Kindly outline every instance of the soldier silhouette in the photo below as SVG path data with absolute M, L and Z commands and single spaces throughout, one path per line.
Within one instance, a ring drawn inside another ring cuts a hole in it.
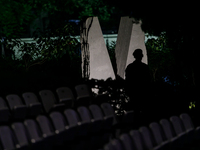
M 134 61 L 128 65 L 125 71 L 125 87 L 126 93 L 130 98 L 130 103 L 128 106 L 132 109 L 137 113 L 139 113 L 146 110 L 147 107 L 149 102 L 149 97 L 148 99 L 149 93 L 150 77 L 148 65 L 142 62 L 143 54 L 141 49 L 136 49 L 133 53 L 133 55 L 135 59 L 135 61 Z

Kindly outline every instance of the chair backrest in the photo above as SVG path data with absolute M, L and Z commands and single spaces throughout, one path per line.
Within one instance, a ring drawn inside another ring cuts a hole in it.
M 91 91 L 88 86 L 89 85 L 84 84 L 80 84 L 80 85 L 75 86 L 75 88 L 77 95 L 77 99 L 87 98 L 91 98 L 92 97 L 91 92 Z
M 130 134 L 125 133 L 121 135 L 120 138 L 122 142 L 124 147 L 125 147 L 125 150 L 133 150 L 134 149 L 133 144 L 133 142 L 130 136 L 128 135 Z
M 77 110 L 81 119 L 81 123 L 80 130 L 82 130 L 80 133 L 80 131 L 78 132 L 82 135 L 87 135 L 89 131 L 92 132 L 94 131 L 93 124 L 93 122 L 91 122 L 92 118 L 91 119 L 91 114 L 90 114 L 88 109 L 84 106 L 81 106 L 77 108 Z
M 177 135 L 182 134 L 184 132 L 183 125 L 179 117 L 177 116 L 174 116 L 170 117 L 170 120 L 173 126 L 174 130 L 176 134 Z
M 91 118 L 92 120 L 91 115 L 88 109 L 84 106 L 81 106 L 77 108 L 77 110 L 80 116 L 82 121 L 84 122 L 91 123 Z
M 15 135 L 20 146 L 21 147 L 30 145 L 29 144 L 28 135 L 27 135 L 25 127 L 23 123 L 21 122 L 16 122 L 11 125 L 11 126 Z
M 105 120 L 104 119 L 103 113 L 101 109 L 98 105 L 94 104 L 93 104 L 89 106 L 89 108 L 92 120 L 93 127 L 93 131 L 96 132 L 101 132 L 102 129 L 105 129 L 104 126 L 109 125 L 109 124 L 104 123 L 107 121 Z M 111 127 L 112 124 L 110 124 L 110 126 Z
M 67 126 L 66 120 L 65 120 L 63 115 L 59 112 L 53 111 L 55 112 L 50 113 L 50 117 L 56 130 L 56 133 L 60 133 L 58 132 L 65 130 Z
M 72 109 L 66 109 L 64 112 L 64 114 L 69 124 L 69 126 L 77 126 L 79 124 L 80 120 L 80 119 L 76 111 Z
M 24 126 L 25 124 L 26 129 L 31 140 L 30 142 L 32 143 L 36 143 L 41 141 L 43 140 L 42 133 L 39 129 L 38 124 L 34 121 L 36 120 L 30 119 L 28 119 L 24 121 Z
M 143 144 L 143 143 L 140 131 L 138 130 L 131 130 L 130 133 L 130 135 L 133 140 L 133 144 L 135 149 L 138 150 L 143 150 L 144 149 Z
M 11 95 L 7 95 L 6 98 L 11 109 L 14 109 L 15 106 L 19 106 L 24 105 L 22 102 L 21 98 L 17 95 L 15 94 L 9 94 Z
M 118 122 L 117 117 L 112 106 L 110 105 L 112 104 L 107 103 L 103 103 L 102 102 L 101 107 L 103 111 L 105 116 L 112 116 L 113 118 L 113 125 L 117 124 Z
M 152 122 L 152 124 L 151 122 L 149 126 L 151 130 L 155 140 L 158 145 L 162 143 L 164 141 L 161 129 L 160 124 L 159 124 L 156 122 Z
M 175 136 L 172 129 L 171 123 L 166 119 L 161 119 L 160 122 L 162 128 L 164 132 L 164 134 L 167 140 L 169 140 L 173 138 Z
M 0 110 L 5 108 L 8 109 L 7 105 L 5 101 L 1 96 L 0 99 Z
M 103 120 L 104 118 L 103 113 L 101 109 L 98 105 L 94 104 L 93 104 L 89 106 L 89 110 L 90 110 L 92 115 L 95 120 Z
M 43 135 L 43 137 L 46 137 L 54 135 L 54 130 L 52 124 L 51 125 L 49 118 L 48 120 L 47 116 L 43 115 L 38 115 L 36 119 L 39 125 Z
M 56 99 L 52 91 L 48 90 L 43 90 L 39 92 L 41 99 L 42 102 L 45 110 L 48 114 L 49 113 L 56 103 Z
M 1 96 L 0 99 L 0 122 L 7 122 L 9 120 L 10 116 L 10 112 L 8 107 L 5 101 Z
M 6 98 L 10 107 L 10 110 L 11 108 L 13 114 L 12 117 L 16 119 L 24 119 L 26 117 L 27 113 L 27 109 L 26 105 L 24 105 L 21 99 L 18 95 L 12 94 L 8 95 L 7 94 Z
M 5 149 L 10 149 L 8 150 L 12 149 L 16 149 L 15 144 L 15 140 L 14 140 L 12 131 L 9 126 L 0 126 L 0 142 L 4 150 Z
M 24 100 L 26 105 L 29 106 L 32 104 L 37 103 L 39 103 L 39 101 L 37 97 L 34 93 L 30 92 L 25 92 L 27 93 L 23 93 L 22 96 Z
M 185 129 L 188 130 L 194 129 L 194 125 L 192 121 L 190 116 L 186 113 L 182 113 L 180 116 L 181 119 L 183 123 Z
M 56 92 L 57 92 L 60 102 L 69 101 L 74 101 L 75 100 L 74 95 L 71 89 L 67 87 L 59 87 L 61 88 L 57 88 Z
M 42 105 L 39 101 L 37 97 L 34 93 L 30 92 L 25 92 L 27 93 L 23 93 L 22 96 L 24 100 L 27 107 L 29 107 L 29 113 L 31 116 L 35 116 L 39 115 L 42 111 Z
M 152 135 L 150 133 L 149 129 L 147 127 L 143 126 L 139 128 L 139 130 L 142 136 L 143 142 L 144 140 L 144 145 L 146 149 L 152 149 L 153 147 Z
M 193 123 L 190 117 L 187 113 L 183 113 L 180 115 L 181 123 L 182 123 L 184 132 L 187 133 L 187 142 L 189 143 L 191 143 L 195 140 L 193 139 L 197 140 L 196 139 L 199 135 L 198 127 L 196 131 L 196 127 L 195 129 Z

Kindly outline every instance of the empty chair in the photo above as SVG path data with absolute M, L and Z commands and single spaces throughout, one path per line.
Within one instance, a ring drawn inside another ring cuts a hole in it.
M 99 144 L 100 146 L 100 141 L 98 140 L 102 140 L 101 142 L 105 139 L 99 135 L 101 134 L 96 134 L 99 133 L 100 125 L 101 125 L 99 121 L 95 121 L 92 117 L 92 116 L 88 108 L 84 106 L 81 106 L 77 108 L 77 112 L 78 112 L 81 119 L 81 123 L 80 127 L 79 134 L 80 135 L 88 137 L 91 137 L 90 146 L 91 148 L 96 149 L 93 147 L 98 147 Z
M 77 111 L 80 117 L 80 126 L 79 135 L 81 136 L 85 136 L 89 135 L 90 130 L 91 132 L 95 132 L 95 124 L 93 127 L 92 124 L 91 119 L 92 121 L 91 115 L 88 109 L 84 106 L 81 106 L 77 108 Z
M 184 134 L 185 132 L 183 128 L 183 125 L 179 117 L 177 116 L 174 116 L 170 117 L 170 120 L 173 126 L 175 133 L 178 135 Z
M 92 115 L 92 122 L 95 124 L 92 124 L 96 127 L 94 127 L 95 131 L 93 132 L 98 132 L 99 135 L 102 136 L 102 142 L 106 143 L 107 142 L 108 142 L 111 135 L 113 134 L 111 128 L 112 130 L 113 120 L 113 116 L 109 115 L 104 115 L 103 111 L 102 110 L 98 105 L 94 104 L 93 104 L 89 106 L 90 111 Z
M 16 119 L 24 119 L 26 117 L 27 113 L 27 109 L 26 105 L 23 104 L 21 99 L 18 95 L 12 94 L 8 95 L 7 94 L 6 98 L 8 102 L 10 108 L 13 114 L 13 117 Z
M 6 149 L 11 150 L 16 149 L 17 146 L 19 149 L 19 145 L 16 146 L 16 144 L 15 146 L 16 142 L 14 138 L 14 136 L 9 126 L 0 126 L 0 142 L 3 148 L 3 149 L 7 150 Z
M 133 141 L 133 145 L 135 150 L 143 150 L 144 149 L 143 144 L 143 143 L 141 135 L 142 134 L 138 131 L 140 130 L 131 130 L 130 133 L 130 135 Z
M 117 125 L 118 124 L 118 120 L 113 108 L 109 103 L 103 103 L 102 102 L 101 107 L 105 116 L 108 116 L 106 117 L 111 116 L 113 119 L 113 124 L 111 125 Z
M 64 111 L 64 114 L 68 123 L 68 127 L 70 130 L 70 135 L 72 139 L 75 138 L 76 138 L 76 143 L 78 143 L 80 144 L 76 146 L 80 147 L 77 149 L 85 149 L 82 147 L 85 147 L 87 149 L 86 147 L 89 146 L 90 146 L 91 149 L 94 146 L 92 142 L 92 144 L 88 144 L 88 142 L 86 136 L 88 132 L 88 123 L 81 120 L 81 119 L 78 112 L 73 109 L 72 109 L 69 108 Z M 99 142 L 100 144 L 100 141 Z
M 120 137 L 121 142 L 122 140 L 123 146 L 125 149 L 126 150 L 133 150 L 134 149 L 133 144 L 133 142 L 130 136 L 128 135 L 130 134 L 125 133 L 124 134 L 123 133 Z
M 24 124 L 27 131 L 27 133 L 29 137 L 29 141 L 32 145 L 33 149 L 44 149 L 45 143 L 45 141 L 42 136 L 42 132 L 40 130 L 38 125 L 35 121 L 35 120 L 32 119 L 28 119 L 24 121 Z
M 71 140 L 75 137 L 70 133 L 72 132 L 69 127 L 66 120 L 63 115 L 59 112 L 53 111 L 55 112 L 50 113 L 50 117 L 53 123 L 54 129 L 55 127 L 55 132 L 57 135 L 58 140 L 62 141 L 60 142 L 64 141 Z
M 30 148 L 29 147 L 29 142 L 25 127 L 23 123 L 21 122 L 15 122 L 14 124 L 13 122 L 11 126 L 13 130 L 13 134 L 14 133 L 17 140 L 17 142 L 20 147 L 24 147 L 24 149 Z
M 70 129 L 71 131 L 72 129 L 72 133 L 74 130 L 74 133 L 72 134 L 71 135 L 73 139 L 77 134 L 80 128 L 79 127 L 81 124 L 80 119 L 76 111 L 72 109 L 66 109 L 64 112 L 65 117 L 68 123 L 68 125 Z
M 166 119 L 161 119 L 160 122 L 162 128 L 164 132 L 164 135 L 167 141 L 168 139 L 170 142 L 170 149 L 176 148 L 177 147 L 178 145 L 178 148 L 181 143 L 178 135 L 177 137 L 173 131 L 173 129 L 170 122 Z
M 86 133 L 83 135 L 87 135 L 87 133 L 89 130 L 90 128 L 90 132 L 92 130 L 91 121 L 92 120 L 91 115 L 88 109 L 84 106 L 81 106 L 77 108 L 77 110 L 79 114 L 81 121 L 82 124 L 85 124 L 85 129 L 83 131 Z
M 39 142 L 43 140 L 41 131 L 40 131 L 38 126 L 36 122 L 34 122 L 36 121 L 32 119 L 28 119 L 24 121 L 25 126 L 31 139 L 31 142 L 34 143 Z
M 140 127 L 139 130 L 141 134 L 142 138 L 144 142 L 144 147 L 147 149 L 153 149 L 154 145 L 153 147 L 152 135 L 150 133 L 149 129 L 147 127 L 143 126 L 144 127 Z
M 38 123 L 42 133 L 43 137 L 44 138 L 51 142 L 54 142 L 55 138 L 55 131 L 50 121 L 47 117 L 47 116 L 42 115 L 38 115 L 36 119 Z
M 1 97 L 0 98 L 0 122 L 7 122 L 8 121 L 10 117 L 10 113 L 9 109 L 6 104 L 5 100 Z
M 66 109 L 64 112 L 64 114 L 66 118 L 68 121 L 70 127 L 77 126 L 79 123 L 80 125 L 80 119 L 76 111 L 72 109 Z
M 183 125 L 179 117 L 177 116 L 173 116 L 169 118 L 171 119 L 170 120 L 172 124 L 174 130 L 176 134 L 176 136 L 179 136 L 179 138 L 182 142 L 186 142 L 187 143 L 189 139 L 187 138 L 187 134 L 185 133 L 187 133 L 184 129 Z
M 70 108 L 73 107 L 75 99 L 71 89 L 67 87 L 61 87 L 56 90 L 56 91 L 59 98 L 59 102 L 61 103 L 65 103 L 66 107 Z
M 156 122 L 154 122 L 149 125 L 149 126 L 151 130 L 156 143 L 158 146 L 162 147 L 162 149 L 169 149 L 169 141 L 164 141 L 164 136 L 160 126 L 161 125 Z
M 79 112 L 80 117 L 83 122 L 91 123 L 91 115 L 88 109 L 86 108 L 88 107 L 82 106 L 81 106 L 77 108 L 78 114 Z
M 180 116 L 182 122 L 185 129 L 189 131 L 194 129 L 194 126 L 190 116 L 186 113 L 182 113 Z
M 88 86 L 89 85 L 84 84 L 80 84 L 80 85 L 75 86 L 76 93 L 77 95 L 76 100 L 76 104 L 77 106 L 88 105 L 90 104 L 92 97 L 91 91 Z
M 25 92 L 27 93 L 23 93 L 22 96 L 24 100 L 26 105 L 29 109 L 29 113 L 31 116 L 35 116 L 39 115 L 42 111 L 42 106 L 40 102 L 39 102 L 37 97 L 34 93 L 30 92 Z
M 106 125 L 106 123 L 104 123 L 104 118 L 103 113 L 101 109 L 98 105 L 93 104 L 89 106 L 89 109 L 91 113 L 92 117 L 92 122 L 96 123 L 95 124 L 95 128 L 97 132 L 100 131 L 102 130 L 100 129 L 104 129 L 104 126 L 103 125 L 107 126 L 108 124 L 109 126 L 109 121 Z M 112 119 L 111 117 L 110 126 L 111 128 L 112 123 Z
M 196 130 L 190 116 L 186 113 L 182 113 L 180 116 L 181 120 L 183 124 L 184 128 L 186 131 L 189 137 L 189 139 L 193 140 L 193 139 L 195 140 L 200 138 L 200 131 L 199 129 L 200 127 L 197 127 Z
M 101 123 L 99 123 L 100 127 L 99 128 L 104 130 L 108 130 L 111 129 L 111 128 L 113 124 L 113 116 L 109 115 L 104 115 L 103 111 L 102 110 L 98 105 L 94 104 L 93 104 L 89 106 L 89 108 L 93 117 L 94 121 L 99 122 Z
M 142 136 L 142 138 L 144 142 L 144 148 L 147 149 L 162 150 L 166 148 L 167 147 L 165 147 L 162 145 L 157 145 L 153 139 L 153 136 L 150 131 L 147 127 L 143 126 L 144 127 L 140 127 L 139 130 Z
M 93 117 L 93 119 L 98 120 L 103 120 L 104 118 L 102 117 L 104 117 L 103 113 L 101 109 L 98 105 L 94 104 L 93 104 L 89 106 L 89 109 Z
M 39 92 L 41 99 L 43 105 L 46 113 L 50 113 L 48 112 L 55 110 L 55 111 L 60 110 L 58 111 L 63 110 L 64 110 L 65 106 L 63 103 L 57 103 L 56 99 L 52 91 L 48 90 L 43 90 Z

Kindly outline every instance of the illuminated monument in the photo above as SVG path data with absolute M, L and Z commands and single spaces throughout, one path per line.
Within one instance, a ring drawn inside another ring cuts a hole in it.
M 105 80 L 109 78 L 115 79 L 115 75 L 113 69 L 108 52 L 106 46 L 100 26 L 99 22 L 97 17 L 89 17 L 82 23 L 80 36 L 82 56 L 82 74 L 83 78 L 90 79 L 103 79 Z M 141 21 L 137 21 L 132 18 L 126 17 L 122 17 L 120 23 L 115 51 L 116 56 L 117 70 L 117 74 L 122 78 L 124 78 L 124 73 L 127 65 L 134 61 L 134 57 L 132 55 L 133 51 L 138 48 L 143 50 L 143 54 L 144 56 L 142 61 L 147 64 L 147 56 L 145 44 L 145 35 L 141 28 Z
M 147 65 L 147 54 L 145 44 L 145 35 L 141 28 L 141 21 L 137 21 L 133 18 L 127 17 L 121 17 L 120 25 L 119 28 L 118 35 L 115 52 L 116 56 L 117 70 L 117 74 L 122 78 L 124 78 L 125 72 L 125 70 L 128 64 L 132 63 L 134 60 L 133 53 L 135 49 L 142 49 L 144 57 L 143 56 L 142 62 L 146 63 Z
M 80 39 L 81 43 L 82 59 L 82 72 L 83 78 L 92 79 L 103 79 L 105 80 L 109 78 L 115 79 L 115 75 L 113 69 L 110 59 L 105 42 L 103 36 L 98 19 L 97 17 L 88 17 L 81 27 L 81 34 Z

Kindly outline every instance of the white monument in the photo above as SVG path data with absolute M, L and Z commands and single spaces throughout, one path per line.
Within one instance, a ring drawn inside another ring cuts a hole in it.
M 110 59 L 105 42 L 103 36 L 98 19 L 97 17 L 88 17 L 85 22 L 83 22 L 81 29 L 81 34 L 80 39 L 81 43 L 82 59 L 82 74 L 84 78 L 93 79 L 101 79 L 105 80 L 109 78 L 115 79 L 115 75 L 113 69 Z
M 133 18 L 127 17 L 121 17 L 120 25 L 119 28 L 118 35 L 115 52 L 116 56 L 117 70 L 117 74 L 122 78 L 126 77 L 125 76 L 125 70 L 128 64 L 129 64 L 134 61 L 133 53 L 135 49 L 141 49 L 143 52 L 144 58 L 143 56 L 142 62 L 146 63 L 147 65 L 147 54 L 145 44 L 145 35 L 141 28 L 142 21 L 137 21 Z

